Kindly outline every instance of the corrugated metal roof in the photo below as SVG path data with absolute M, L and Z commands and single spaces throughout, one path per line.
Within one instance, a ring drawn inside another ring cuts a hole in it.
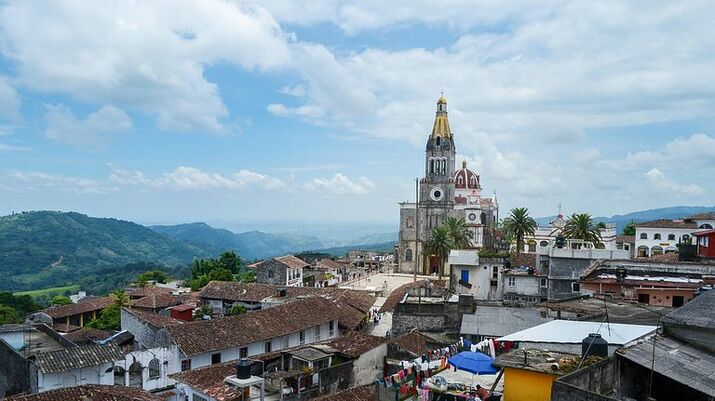
M 624 324 L 577 321 L 559 320 L 555 320 L 499 338 L 500 341 L 530 342 L 547 343 L 579 343 L 591 333 L 599 333 L 609 344 L 618 345 L 623 345 L 654 332 L 658 326 L 634 325 Z
M 670 338 L 658 337 L 617 351 L 619 355 L 650 370 L 652 366 L 654 348 L 653 341 L 655 341 L 655 359 L 654 370 L 672 380 L 676 381 L 696 390 L 706 394 L 711 397 L 715 397 L 715 355 L 702 351 Z
M 464 334 L 494 336 L 503 336 L 533 327 L 551 321 L 551 318 L 542 318 L 539 310 L 535 309 L 498 307 L 478 306 L 474 314 L 463 315 L 462 324 L 460 333 Z

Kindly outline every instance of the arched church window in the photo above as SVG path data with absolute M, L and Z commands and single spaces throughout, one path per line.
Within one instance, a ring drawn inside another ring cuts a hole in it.
M 429 160 L 429 173 L 433 174 L 435 169 L 434 168 L 435 160 L 431 158 Z
M 482 225 L 486 224 L 486 217 L 487 219 L 486 213 L 482 212 L 480 216 L 480 222 Z
M 149 362 L 148 366 L 148 370 L 149 378 L 152 379 L 159 378 L 160 376 L 160 364 L 159 359 L 155 358 Z
M 473 175 L 470 179 L 470 185 L 475 186 L 476 184 L 476 179 Z
M 446 159 L 442 159 L 441 165 L 442 169 L 442 175 L 445 175 L 446 173 Z
M 462 186 L 464 184 L 464 180 L 462 176 L 460 175 L 458 178 L 458 185 Z
M 436 141 L 436 145 L 439 145 L 437 146 L 441 145 L 441 136 L 437 136 Z
M 412 261 L 413 255 L 412 250 L 408 248 L 405 252 L 405 261 Z

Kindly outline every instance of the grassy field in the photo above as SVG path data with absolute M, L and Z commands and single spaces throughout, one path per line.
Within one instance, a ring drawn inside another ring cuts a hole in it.
M 13 295 L 29 295 L 33 297 L 45 296 L 51 298 L 57 295 L 62 295 L 68 291 L 72 293 L 77 293 L 80 289 L 80 285 L 72 285 L 70 286 L 49 288 L 37 290 L 29 291 L 17 292 Z

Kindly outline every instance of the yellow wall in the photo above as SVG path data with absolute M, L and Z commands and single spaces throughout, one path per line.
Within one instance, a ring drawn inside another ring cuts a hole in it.
M 553 381 L 558 377 L 551 374 L 511 368 L 505 368 L 504 375 L 504 401 L 549 401 L 551 397 L 551 389 Z

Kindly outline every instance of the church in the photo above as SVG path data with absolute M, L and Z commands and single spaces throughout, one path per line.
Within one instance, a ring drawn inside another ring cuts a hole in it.
M 456 170 L 455 160 L 456 154 L 455 140 L 449 124 L 446 99 L 442 95 L 437 102 L 437 108 L 433 128 L 427 140 L 425 153 L 424 176 L 419 180 L 418 197 L 416 203 L 401 203 L 398 254 L 398 270 L 403 273 L 438 274 L 440 261 L 433 255 L 429 255 L 424 252 L 424 243 L 430 239 L 433 229 L 439 226 L 449 217 L 463 218 L 472 236 L 471 244 L 474 249 L 492 245 L 492 229 L 498 220 L 498 204 L 495 193 L 490 197 L 482 197 L 481 190 L 480 176 L 468 168 L 466 161 L 462 161 L 460 170 Z M 449 274 L 446 268 L 444 274 Z

